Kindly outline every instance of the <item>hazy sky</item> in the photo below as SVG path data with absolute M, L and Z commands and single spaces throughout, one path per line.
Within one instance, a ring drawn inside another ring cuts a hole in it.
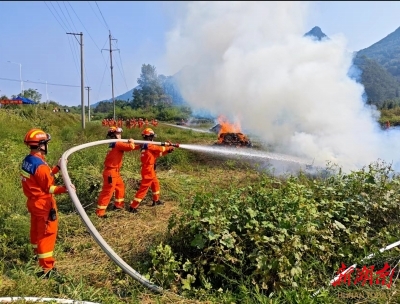
M 371 46 L 399 28 L 400 2 L 274 2 L 266 1 L 244 2 L 216 2 L 210 1 L 176 2 L 0 2 L 1 29 L 0 34 L 0 94 L 14 95 L 20 91 L 20 66 L 25 88 L 38 89 L 43 95 L 42 101 L 46 101 L 46 80 L 49 98 L 63 105 L 80 105 L 79 42 L 66 32 L 84 33 L 85 85 L 91 87 L 91 103 L 111 98 L 111 84 L 109 64 L 109 51 L 100 51 L 109 48 L 108 30 L 116 40 L 112 41 L 113 57 L 115 88 L 115 97 L 136 86 L 142 64 L 155 65 L 159 74 L 172 75 L 180 71 L 177 76 L 182 94 L 195 111 L 206 110 L 215 116 L 224 115 L 234 123 L 239 123 L 245 133 L 259 138 L 277 152 L 315 160 L 315 164 L 324 166 L 327 161 L 338 164 L 347 170 L 361 167 L 379 159 L 394 163 L 394 167 L 400 171 L 398 130 L 382 131 L 377 122 L 378 112 L 365 104 L 362 98 L 364 87 L 348 76 L 352 63 L 352 52 Z M 314 26 L 318 26 L 332 39 L 318 43 L 302 36 Z
M 175 63 L 172 70 L 166 59 L 166 36 L 176 25 L 183 12 L 184 2 L 153 2 L 83 1 L 79 2 L 71 1 L 0 1 L 0 16 L 2 21 L 0 27 L 0 94 L 10 95 L 20 93 L 20 66 L 24 88 L 37 89 L 42 95 L 42 101 L 46 101 L 46 80 L 48 97 L 64 105 L 80 105 L 80 49 L 77 39 L 65 32 L 84 33 L 85 86 L 91 86 L 90 97 L 91 103 L 111 98 L 111 80 L 109 64 L 109 51 L 100 51 L 109 48 L 108 29 L 117 41 L 113 41 L 112 48 L 121 50 L 113 52 L 114 87 L 115 97 L 136 86 L 142 63 L 155 65 L 159 74 L 171 75 L 180 68 Z M 317 25 L 329 36 L 341 34 L 347 39 L 346 47 L 353 52 L 369 46 L 396 30 L 399 25 L 400 2 L 354 1 L 342 2 L 310 2 L 304 12 L 303 21 L 298 24 L 300 33 L 304 33 Z M 246 23 L 252 16 L 243 15 L 241 20 Z M 197 20 L 199 26 L 202 26 L 202 20 Z

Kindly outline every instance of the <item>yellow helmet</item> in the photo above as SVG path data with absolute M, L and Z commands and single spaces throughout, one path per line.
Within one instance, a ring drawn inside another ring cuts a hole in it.
M 142 136 L 145 137 L 156 137 L 156 135 L 154 131 L 150 128 L 145 128 L 142 132 Z

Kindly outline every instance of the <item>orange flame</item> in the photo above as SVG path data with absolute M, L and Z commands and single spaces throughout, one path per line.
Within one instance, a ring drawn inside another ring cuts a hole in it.
M 225 116 L 221 115 L 217 118 L 217 120 L 221 127 L 218 133 L 218 141 L 222 143 L 223 139 L 224 138 L 220 137 L 220 134 L 225 133 L 241 133 L 241 127 L 239 122 L 237 122 L 233 124 L 231 124 Z
M 217 118 L 219 124 L 221 125 L 220 131 L 219 131 L 218 135 L 220 135 L 222 133 L 240 133 L 241 127 L 239 122 L 238 122 L 234 124 L 229 123 L 229 122 L 225 116 L 221 115 Z

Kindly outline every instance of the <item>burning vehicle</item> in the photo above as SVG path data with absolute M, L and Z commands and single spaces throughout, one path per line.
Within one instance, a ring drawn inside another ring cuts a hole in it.
M 218 134 L 218 139 L 215 145 L 220 145 L 240 147 L 252 147 L 253 145 L 247 136 L 240 132 L 240 126 L 237 124 L 231 124 L 227 121 L 225 117 L 219 115 L 218 120 L 219 123 L 209 130 Z

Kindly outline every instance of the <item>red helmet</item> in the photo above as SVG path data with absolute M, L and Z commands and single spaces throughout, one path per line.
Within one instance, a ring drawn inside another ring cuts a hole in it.
M 150 128 L 145 128 L 142 132 L 142 136 L 145 137 L 155 137 L 156 135 L 154 131 Z
M 29 146 L 37 146 L 41 144 L 47 144 L 49 140 L 50 142 L 51 137 L 50 134 L 46 133 L 43 130 L 35 128 L 30 130 L 26 133 L 26 134 L 24 138 L 24 143 Z

